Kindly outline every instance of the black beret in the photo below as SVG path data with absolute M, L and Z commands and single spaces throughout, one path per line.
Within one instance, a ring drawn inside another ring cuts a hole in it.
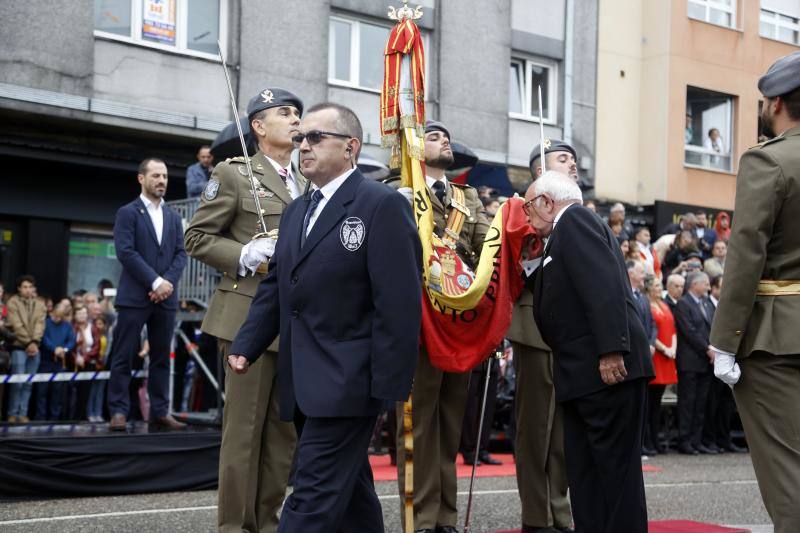
M 555 139 L 551 140 L 545 139 L 545 148 L 544 152 L 545 154 L 562 151 L 570 152 L 577 161 L 577 154 L 574 148 L 564 141 Z M 533 162 L 541 156 L 541 149 L 539 144 L 531 152 L 529 160 L 529 166 L 532 166 Z
M 425 133 L 427 133 L 435 131 L 439 131 L 444 133 L 449 140 L 451 137 L 449 130 L 440 122 L 432 120 L 427 120 L 425 127 Z
M 766 73 L 758 80 L 758 87 L 762 94 L 769 98 L 784 95 L 800 87 L 800 51 L 797 51 L 780 58 L 771 65 Z
M 248 118 L 252 117 L 254 114 L 266 109 L 282 106 L 293 106 L 298 109 L 300 115 L 302 115 L 303 109 L 303 102 L 299 97 L 287 90 L 274 87 L 263 89 L 258 95 L 250 99 L 247 108 L 247 114 Z

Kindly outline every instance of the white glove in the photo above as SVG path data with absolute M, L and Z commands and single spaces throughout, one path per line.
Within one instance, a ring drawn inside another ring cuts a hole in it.
M 413 205 L 413 201 L 414 193 L 412 188 L 410 187 L 402 187 L 398 189 L 397 188 L 397 192 L 403 195 L 411 205 Z
M 239 275 L 243 276 L 249 273 L 255 272 L 259 265 L 269 260 L 274 253 L 275 249 L 276 240 L 272 238 L 260 238 L 251 241 L 243 246 L 240 256 L 239 263 Z
M 711 349 L 715 352 L 714 367 L 714 373 L 716 377 L 731 387 L 737 383 L 741 375 L 741 371 L 739 366 L 736 362 L 735 356 L 725 352 L 722 352 L 714 348 Z

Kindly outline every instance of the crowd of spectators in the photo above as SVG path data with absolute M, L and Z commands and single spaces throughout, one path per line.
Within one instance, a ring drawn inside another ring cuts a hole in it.
M 97 292 L 81 290 L 58 300 L 38 293 L 35 277 L 24 274 L 18 278 L 12 295 L 7 300 L 0 284 L 0 302 L 2 306 L 0 317 L 0 330 L 2 341 L 0 348 L 0 372 L 12 374 L 39 374 L 82 371 L 99 371 L 107 368 L 116 314 L 113 303 L 113 285 L 107 280 L 100 281 Z M 56 421 L 62 419 L 74 420 L 85 419 L 92 422 L 102 422 L 106 381 L 96 379 L 89 381 L 69 381 L 51 380 L 8 384 L 6 417 L 9 424 L 25 424 L 31 419 Z M 6 391 L 0 389 L 0 403 Z
M 661 427 L 663 420 L 662 399 L 668 387 L 677 390 L 677 452 L 691 455 L 746 451 L 731 441 L 731 426 L 736 412 L 730 389 L 713 377 L 713 353 L 710 349 L 709 334 L 723 281 L 728 239 L 730 235 L 730 216 L 723 212 L 717 214 L 712 228 L 706 212 L 686 213 L 661 230 L 660 236 L 653 243 L 650 228 L 643 226 L 632 227 L 626 220 L 624 206 L 616 203 L 609 212 L 608 223 L 617 238 L 628 267 L 629 277 L 643 325 L 649 334 L 656 377 L 650 382 L 645 430 L 642 449 L 643 456 L 665 453 L 670 442 L 668 428 Z

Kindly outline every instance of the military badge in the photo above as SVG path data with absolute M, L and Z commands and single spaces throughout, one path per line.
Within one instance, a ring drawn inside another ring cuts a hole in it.
M 343 245 L 347 250 L 353 252 L 359 249 L 363 242 L 365 237 L 365 227 L 361 219 L 356 217 L 348 217 L 342 224 L 340 230 L 340 238 Z
M 209 201 L 215 199 L 218 193 L 219 188 L 220 184 L 218 180 L 214 179 L 210 179 L 207 184 L 204 190 L 203 195 L 205 199 Z
M 272 91 L 268 89 L 265 89 L 260 95 L 262 98 L 264 103 L 269 103 L 273 102 L 274 98 Z
M 261 198 L 270 198 L 274 196 L 274 193 L 265 189 L 260 187 L 256 191 L 258 197 Z
M 240 174 L 246 177 L 248 177 L 248 173 L 245 165 L 240 165 L 236 167 L 238 168 L 237 169 Z

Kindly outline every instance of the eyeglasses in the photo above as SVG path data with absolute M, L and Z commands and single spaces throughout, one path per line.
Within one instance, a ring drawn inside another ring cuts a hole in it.
M 311 130 L 305 133 L 301 133 L 293 136 L 292 141 L 295 147 L 298 149 L 305 139 L 308 143 L 311 146 L 319 144 L 325 136 L 330 136 L 350 139 L 353 136 L 340 133 L 317 130 Z
M 536 201 L 537 200 L 543 196 L 541 194 L 524 203 L 522 206 L 524 213 L 528 216 L 530 216 L 530 210 L 533 205 Z

